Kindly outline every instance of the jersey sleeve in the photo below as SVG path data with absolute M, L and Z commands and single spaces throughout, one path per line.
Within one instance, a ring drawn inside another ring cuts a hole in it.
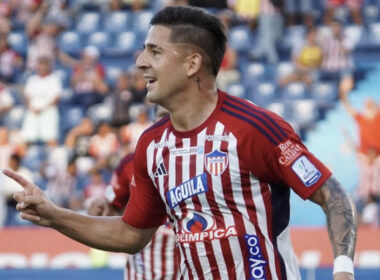
M 255 145 L 253 153 L 259 155 L 260 161 L 264 164 L 257 164 L 253 168 L 253 172 L 258 177 L 270 183 L 284 185 L 294 190 L 301 198 L 306 199 L 310 197 L 314 192 L 320 188 L 323 184 L 332 174 L 330 170 L 308 150 L 302 142 L 300 138 L 294 131 L 289 124 L 274 114 L 270 113 L 274 124 L 273 129 L 277 133 L 276 144 L 263 137 L 258 138 L 260 145 Z
M 135 167 L 134 178 L 130 185 L 130 191 L 131 195 L 128 203 L 123 215 L 123 220 L 130 225 L 139 228 L 150 228 L 157 227 L 165 223 L 167 219 L 166 208 L 157 189 L 156 188 L 149 175 L 147 170 L 146 157 L 146 148 L 142 145 L 140 145 L 141 141 L 140 141 L 136 149 L 134 160 L 134 169 Z

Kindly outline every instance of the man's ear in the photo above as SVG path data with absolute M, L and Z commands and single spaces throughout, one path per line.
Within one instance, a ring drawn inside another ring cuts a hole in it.
M 192 53 L 191 55 L 187 56 L 185 60 L 185 65 L 188 78 L 189 77 L 191 77 L 198 73 L 202 65 L 202 56 L 198 53 Z

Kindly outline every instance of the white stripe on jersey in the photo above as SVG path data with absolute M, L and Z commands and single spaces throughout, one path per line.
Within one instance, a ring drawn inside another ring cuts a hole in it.
M 285 261 L 285 265 L 286 269 L 287 279 L 290 279 L 301 280 L 300 272 L 293 248 L 291 244 L 290 231 L 290 226 L 288 225 L 281 233 L 277 238 L 277 241 L 278 249 L 281 255 Z
M 256 178 L 251 174 L 251 179 L 252 193 L 253 199 L 256 206 L 256 212 L 258 224 L 261 225 L 261 229 L 262 233 L 265 238 L 265 243 L 266 249 L 268 256 L 268 260 L 272 277 L 273 280 L 278 280 L 275 264 L 274 248 L 269 236 L 268 232 L 267 215 L 265 206 L 261 192 L 261 187 Z M 289 278 L 292 279 L 294 278 Z

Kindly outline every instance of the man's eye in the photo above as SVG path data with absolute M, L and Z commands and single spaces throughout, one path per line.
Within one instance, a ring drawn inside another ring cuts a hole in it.
M 152 50 L 152 54 L 155 55 L 159 54 L 160 53 L 156 50 Z

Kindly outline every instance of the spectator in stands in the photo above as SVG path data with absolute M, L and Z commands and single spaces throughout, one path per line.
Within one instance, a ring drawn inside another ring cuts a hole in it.
M 346 5 L 350 11 L 352 16 L 353 22 L 358 25 L 362 25 L 363 23 L 361 12 L 363 3 L 363 0 L 327 0 L 326 3 L 325 17 L 324 20 L 327 25 L 334 17 L 336 9 L 337 8 L 341 6 Z
M 240 73 L 237 68 L 238 64 L 238 55 L 237 51 L 227 44 L 225 53 L 218 74 L 216 81 L 216 84 L 219 89 L 226 91 L 228 86 L 233 83 L 240 81 Z M 228 33 L 230 22 L 230 18 L 229 14 L 225 13 L 219 13 L 219 17 L 221 21 L 225 27 L 225 32 Z
M 127 125 L 130 121 L 129 109 L 134 101 L 133 95 L 131 91 L 131 74 L 126 72 L 121 72 L 117 80 L 116 88 L 110 96 L 112 104 L 111 123 L 112 127 L 119 127 L 125 125 Z
M 53 164 L 53 163 L 43 166 L 41 173 L 47 180 L 46 191 L 47 196 L 59 206 L 73 209 L 77 209 L 75 199 L 78 195 L 77 193 L 79 188 L 78 185 L 78 176 L 76 162 L 75 158 L 70 159 L 66 165 L 59 164 L 57 165 Z
M 95 134 L 91 137 L 89 145 L 89 154 L 96 159 L 96 163 L 94 167 L 95 169 L 98 168 L 108 167 L 111 157 L 116 154 L 120 145 L 117 136 L 113 133 L 110 124 L 104 122 L 99 123 Z
M 380 214 L 379 199 L 380 198 L 373 195 L 370 195 L 364 206 L 359 220 L 359 224 L 363 226 L 374 227 L 379 227 L 380 223 Z
M 359 183 L 357 191 L 357 196 L 355 200 L 359 213 L 363 213 L 365 206 L 369 203 L 375 202 L 376 203 L 380 203 L 380 154 L 378 150 L 374 148 L 369 148 L 366 154 L 358 151 L 358 160 L 360 176 L 359 179 Z
M 339 84 L 339 91 L 342 92 L 342 86 L 346 86 L 349 85 L 354 86 L 354 65 L 351 50 L 352 52 L 353 47 L 351 42 L 344 37 L 341 23 L 337 21 L 332 21 L 329 26 L 330 26 L 331 33 L 327 34 L 321 38 L 321 43 L 323 50 L 323 58 L 321 68 L 321 79 L 331 79 L 337 81 Z
M 27 70 L 36 70 L 38 58 L 42 56 L 47 57 L 51 60 L 52 66 L 54 69 L 56 58 L 62 63 L 69 66 L 75 65 L 76 61 L 58 48 L 57 37 L 65 27 L 65 24 L 60 17 L 47 17 L 46 15 L 49 10 L 49 4 L 45 1 L 33 16 L 28 22 L 26 28 L 29 39 L 29 43 L 27 53 Z
M 104 67 L 98 60 L 100 54 L 98 50 L 95 46 L 88 46 L 83 49 L 80 62 L 75 66 L 73 70 L 73 74 L 71 78 L 71 84 L 74 90 L 74 95 L 72 99 L 73 104 L 82 106 L 83 109 L 86 110 L 93 105 L 99 103 L 103 101 L 104 97 L 108 90 L 108 85 L 106 84 L 105 77 Z
M 352 87 L 349 81 L 345 81 L 341 87 L 340 99 L 344 107 L 351 116 L 356 122 L 358 127 L 359 135 L 359 151 L 365 154 L 368 154 L 368 149 L 373 148 L 380 152 L 380 112 L 379 105 L 375 103 L 373 99 L 368 98 L 365 102 L 364 108 L 362 112 L 357 111 L 350 103 L 348 97 L 348 93 Z
M 285 0 L 285 10 L 287 17 L 287 21 L 288 25 L 294 25 L 298 24 L 297 19 L 298 16 L 301 16 L 303 20 L 304 25 L 310 28 L 314 25 L 313 21 L 312 12 L 312 1 L 310 0 Z
M 7 36 L 3 33 L 0 33 L 0 81 L 2 81 L 6 83 L 10 83 L 14 82 L 16 73 L 21 67 L 22 65 L 22 59 L 20 55 L 9 47 L 7 40 Z
M 125 4 L 128 8 L 133 10 L 136 11 L 147 8 L 149 4 L 149 0 L 122 0 L 123 4 Z
M 278 41 L 281 37 L 282 33 L 283 21 L 281 13 L 279 7 L 274 6 L 270 0 L 262 0 L 260 7 L 260 13 L 258 21 L 258 35 L 255 46 L 251 52 L 249 53 L 249 57 L 252 59 L 266 58 L 267 62 L 272 64 L 277 63 L 279 59 L 278 54 L 277 45 Z
M 294 72 L 284 77 L 279 81 L 279 85 L 283 87 L 293 82 L 300 82 L 304 83 L 309 86 L 310 86 L 315 79 L 318 73 L 317 73 L 322 62 L 323 54 L 322 47 L 318 44 L 317 39 L 317 28 L 310 28 L 307 33 L 306 37 L 306 41 L 300 45 L 295 47 L 293 51 L 293 57 L 292 57 L 294 68 Z
M 75 158 L 89 156 L 90 139 L 94 132 L 94 126 L 93 122 L 90 118 L 84 117 L 78 125 L 71 129 L 67 135 L 65 141 L 65 145 L 69 150 L 72 156 L 77 157 Z
M 13 0 L 9 3 L 11 3 L 11 7 L 15 24 L 16 24 L 17 27 L 25 28 L 24 27 L 38 10 L 41 6 L 43 1 L 41 0 Z
M 3 34 L 8 34 L 11 30 L 12 26 L 10 18 L 12 11 L 11 3 L 10 3 L 6 1 L 1 1 L 0 6 L 0 33 Z
M 15 154 L 21 157 L 25 154 L 26 150 L 25 147 L 22 142 L 16 143 L 10 139 L 10 131 L 5 127 L 1 127 L 0 125 L 0 170 L 1 170 L 8 167 L 9 166 L 9 162 L 11 155 Z
M 146 84 L 145 78 L 143 76 L 142 71 L 136 70 L 134 70 L 132 74 L 132 85 L 131 92 L 132 90 L 133 99 L 134 103 L 143 103 L 145 102 L 145 98 L 147 93 Z
M 13 209 L 15 205 L 13 198 L 13 194 L 16 192 L 22 191 L 22 187 L 18 183 L 11 179 L 7 177 L 2 177 L 0 189 L 0 229 L 5 223 L 7 215 L 8 210 L 7 204 L 12 205 Z M 23 166 L 21 166 L 21 157 L 15 154 L 12 154 L 9 159 L 9 163 L 7 168 L 20 174 L 29 180 L 34 181 L 33 174 L 30 170 Z
M 239 19 L 243 19 L 243 21 L 250 23 L 254 21 L 258 18 L 260 11 L 260 4 L 261 0 L 236 0 L 233 9 L 236 13 Z
M 131 123 L 121 128 L 121 136 L 124 150 L 123 154 L 134 152 L 139 138 L 144 131 L 154 123 L 149 120 L 147 106 L 141 105 L 134 108 L 138 111 L 137 112 L 136 116 Z
M 14 103 L 14 99 L 9 91 L 6 86 L 6 85 L 0 82 L 0 126 L 3 125 L 4 125 L 6 115 L 13 105 Z
M 41 57 L 38 59 L 37 74 L 31 76 L 27 79 L 24 91 L 24 95 L 26 100 L 27 109 L 25 115 L 22 126 L 22 132 L 25 142 L 32 143 L 40 141 L 48 144 L 50 146 L 54 146 L 57 144 L 59 123 L 59 118 L 60 118 L 57 106 L 62 92 L 62 83 L 58 76 L 51 72 L 51 60 L 47 57 Z
M 100 170 L 94 170 L 91 175 L 91 178 L 89 184 L 85 187 L 83 192 L 84 202 L 84 208 L 88 208 L 92 201 L 97 199 L 101 199 L 104 198 L 107 185 L 103 179 Z

